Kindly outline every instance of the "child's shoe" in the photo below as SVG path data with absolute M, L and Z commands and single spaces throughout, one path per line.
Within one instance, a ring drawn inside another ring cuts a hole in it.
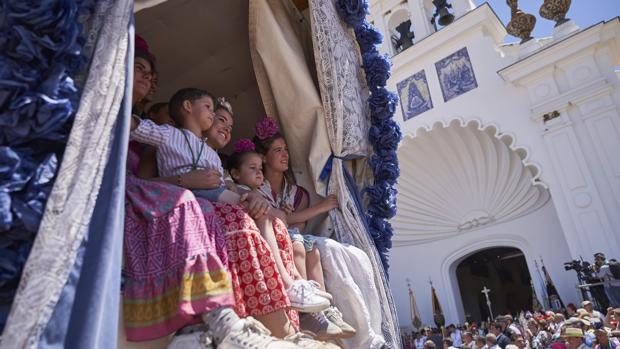
M 316 290 L 307 280 L 296 280 L 286 292 L 291 303 L 291 307 L 301 312 L 311 313 L 318 312 L 326 309 L 330 306 L 330 302 L 325 298 L 320 296 L 315 292 Z
M 288 336 L 284 338 L 284 340 L 295 344 L 298 348 L 311 349 L 340 349 L 340 347 L 334 344 L 329 343 L 320 341 L 313 339 L 313 337 L 308 334 L 301 332 L 296 333 Z
M 329 300 L 330 304 L 333 302 L 333 297 L 330 293 L 323 291 L 320 289 L 320 285 L 317 281 L 313 280 L 307 280 L 310 285 L 315 288 L 315 293 L 320 296 Z
M 343 320 L 342 314 L 336 307 L 332 306 L 327 309 L 323 312 L 328 320 L 339 327 L 343 333 L 341 337 L 345 339 L 352 338 L 356 333 L 356 329 L 354 328 Z
M 334 339 L 341 338 L 343 334 L 342 330 L 336 325 L 328 320 L 326 316 L 321 312 L 317 313 L 301 314 L 300 317 L 300 325 L 303 330 L 309 331 L 315 334 L 315 338 L 319 340 L 330 340 Z

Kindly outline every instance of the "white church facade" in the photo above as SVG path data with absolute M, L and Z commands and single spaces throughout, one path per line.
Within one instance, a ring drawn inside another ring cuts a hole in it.
M 620 19 L 616 18 L 581 29 L 572 20 L 556 26 L 550 37 L 506 44 L 507 30 L 487 3 L 476 8 L 471 0 L 451 0 L 454 21 L 442 27 L 431 22 L 435 8 L 430 0 L 371 0 L 370 19 L 385 37 L 382 51 L 391 55 L 393 64 L 389 87 L 399 93 L 401 104 L 396 114 L 405 136 L 398 153 L 401 168 L 397 216 L 391 221 L 395 231 L 391 256 L 390 280 L 401 327 L 411 327 L 408 281 L 425 324 L 433 325 L 430 280 L 436 290 L 447 323 L 462 323 L 488 317 L 481 290 L 484 285 L 491 287 L 492 311 L 502 312 L 514 299 L 531 297 L 531 282 L 540 301 L 545 293 L 541 268 L 543 262 L 564 303 L 580 302 L 575 271 L 565 271 L 562 263 L 581 258 L 592 261 L 594 252 L 604 252 L 610 257 L 620 257 L 620 81 L 615 67 L 620 66 Z M 508 285 L 521 283 L 521 289 L 497 289 L 487 284 L 492 277 Z M 407 36 L 408 19 L 414 45 L 398 38 Z M 472 256 L 487 251 L 486 255 L 476 260 Z M 492 271 L 485 263 L 499 266 Z M 488 261 L 496 253 L 499 261 Z M 520 268 L 515 258 L 523 260 Z

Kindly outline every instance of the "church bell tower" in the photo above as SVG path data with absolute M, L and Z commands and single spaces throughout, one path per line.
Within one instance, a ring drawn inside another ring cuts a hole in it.
M 404 0 L 400 1 L 390 0 L 376 0 L 371 2 L 371 22 L 381 31 L 385 38 L 382 51 L 394 56 L 446 26 L 450 25 L 452 22 L 475 8 L 473 0 Z

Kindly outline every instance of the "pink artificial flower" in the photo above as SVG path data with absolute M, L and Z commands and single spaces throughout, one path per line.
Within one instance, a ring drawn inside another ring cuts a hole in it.
M 234 152 L 237 153 L 242 153 L 248 151 L 254 151 L 255 149 L 255 145 L 250 139 L 244 138 L 235 142 L 234 147 Z
M 278 127 L 274 119 L 269 117 L 265 117 L 257 122 L 255 126 L 255 132 L 257 139 L 264 140 L 274 136 L 274 135 L 278 133 Z
M 138 49 L 139 49 L 146 53 L 150 55 L 149 47 L 147 43 L 144 38 L 137 34 L 135 34 L 135 48 Z

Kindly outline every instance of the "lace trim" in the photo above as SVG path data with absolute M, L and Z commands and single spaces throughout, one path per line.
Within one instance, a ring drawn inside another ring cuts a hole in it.
M 353 32 L 340 20 L 334 4 L 336 0 L 311 0 L 310 5 L 310 12 L 316 63 L 321 93 L 330 141 L 334 154 L 339 157 L 352 156 L 368 156 L 370 146 L 367 140 L 369 130 L 370 116 L 368 101 L 369 94 L 363 74 L 360 68 L 362 64 L 358 46 Z M 401 348 L 401 343 L 396 313 L 386 274 L 373 241 L 366 230 L 363 220 L 346 185 L 342 160 L 335 157 L 329 182 L 330 193 L 338 193 L 341 203 L 341 210 L 332 210 L 329 215 L 338 239 L 341 243 L 349 243 L 363 250 L 368 256 L 373 268 L 374 282 L 379 293 L 382 312 L 382 332 L 388 348 Z
M 325 118 L 328 124 L 328 134 L 334 150 L 338 149 L 337 155 L 343 157 L 347 156 L 364 157 L 368 155 L 370 147 L 367 136 L 369 130 L 370 114 L 367 102 L 369 95 L 361 68 L 362 64 L 359 48 L 352 30 L 347 29 L 339 19 L 332 1 L 325 0 L 311 1 L 311 26 L 316 65 Z

